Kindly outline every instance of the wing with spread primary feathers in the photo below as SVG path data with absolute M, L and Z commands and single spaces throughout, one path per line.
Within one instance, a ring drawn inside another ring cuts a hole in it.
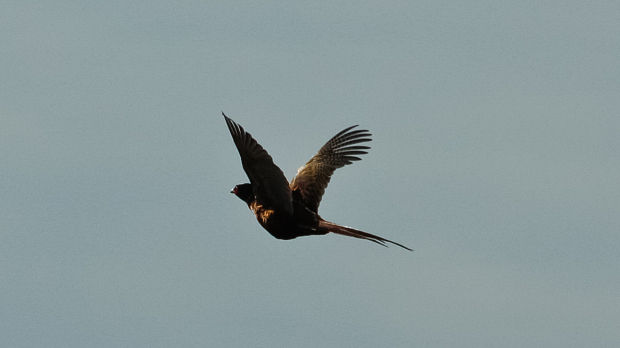
M 222 113 L 224 117 L 228 127 L 241 158 L 243 168 L 251 182 L 255 197 L 258 203 L 267 207 L 279 210 L 293 214 L 291 191 L 287 180 L 281 169 L 275 165 L 271 157 L 254 138 L 239 125 Z
M 333 137 L 302 167 L 298 171 L 296 176 L 290 184 L 291 190 L 299 190 L 302 198 L 307 207 L 313 211 L 317 212 L 323 194 L 335 169 L 342 167 L 360 159 L 357 155 L 366 154 L 370 147 L 356 144 L 371 141 L 371 134 L 366 130 L 351 130 L 358 125 L 347 128 L 339 132 Z

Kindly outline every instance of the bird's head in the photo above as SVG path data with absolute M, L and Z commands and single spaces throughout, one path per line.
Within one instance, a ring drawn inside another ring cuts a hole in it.
M 252 186 L 250 183 L 246 183 L 242 184 L 238 184 L 230 191 L 242 200 L 249 204 L 254 200 L 254 196 Z

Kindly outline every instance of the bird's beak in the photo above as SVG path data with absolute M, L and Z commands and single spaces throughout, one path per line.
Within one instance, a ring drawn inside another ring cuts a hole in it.
M 234 189 L 230 191 L 230 193 L 234 193 Z

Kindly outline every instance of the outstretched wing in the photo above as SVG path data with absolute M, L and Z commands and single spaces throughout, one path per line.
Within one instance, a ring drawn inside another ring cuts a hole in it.
M 351 130 L 358 125 L 347 128 L 339 132 L 333 137 L 302 167 L 298 171 L 296 176 L 290 184 L 291 190 L 299 190 L 302 198 L 307 207 L 316 213 L 323 194 L 335 169 L 342 167 L 360 159 L 357 155 L 366 154 L 370 147 L 356 144 L 371 141 L 371 134 L 366 130 Z
M 250 180 L 254 194 L 258 203 L 266 207 L 283 211 L 292 214 L 293 210 L 291 192 L 288 181 L 280 168 L 275 165 L 272 158 L 254 138 L 239 125 L 222 113 L 240 155 L 243 168 Z

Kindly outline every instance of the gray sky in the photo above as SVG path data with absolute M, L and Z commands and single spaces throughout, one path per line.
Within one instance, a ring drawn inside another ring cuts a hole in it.
M 302 5 L 288 2 L 147 2 L 105 1 L 3 2 L 0 14 L 0 195 L 0 345 L 60 347 L 192 347 L 462 347 L 503 346 L 588 347 L 620 345 L 620 184 L 620 67 L 620 4 L 612 1 L 433 2 L 331 2 Z M 389 238 L 414 248 L 415 253 L 339 236 L 307 237 L 285 242 L 273 238 L 259 226 L 243 202 L 228 193 L 233 185 L 247 181 L 221 113 L 222 109 L 255 136 L 289 177 L 330 137 L 344 127 L 357 123 L 373 132 L 372 151 L 362 161 L 335 172 L 320 209 L 322 217 Z

